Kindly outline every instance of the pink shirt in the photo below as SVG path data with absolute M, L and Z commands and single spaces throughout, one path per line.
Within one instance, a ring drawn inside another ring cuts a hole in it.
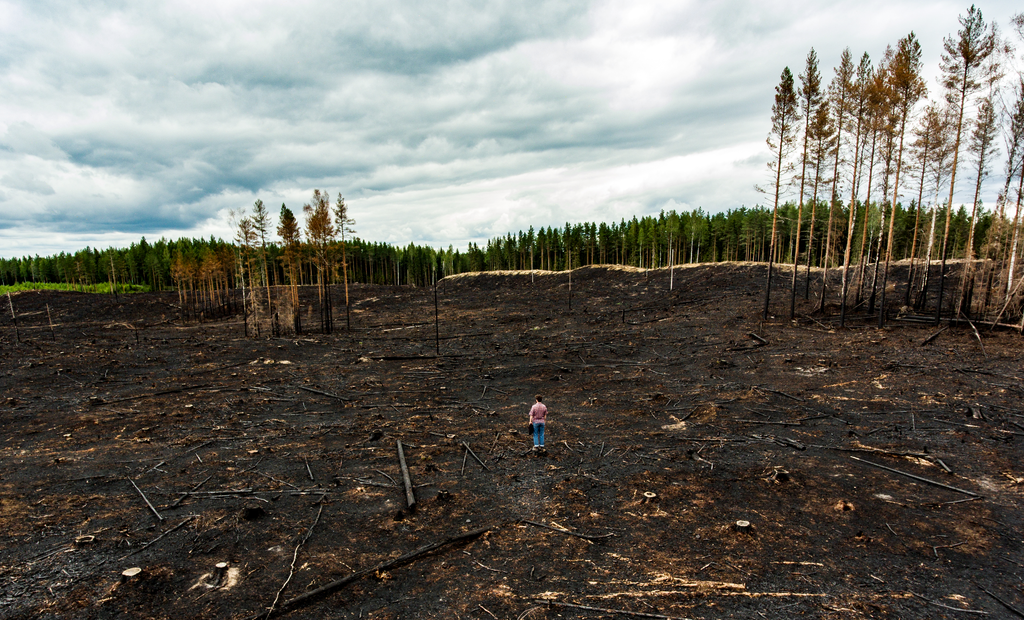
M 541 402 L 536 402 L 530 410 L 530 423 L 546 423 L 547 407 Z

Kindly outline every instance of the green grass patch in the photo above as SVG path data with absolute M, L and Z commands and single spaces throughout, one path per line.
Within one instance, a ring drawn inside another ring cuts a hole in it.
M 0 286 L 0 295 L 10 292 L 45 290 L 71 291 L 101 294 L 110 294 L 110 283 L 105 283 L 86 285 L 75 285 L 63 283 L 45 283 L 24 282 L 16 284 Z M 117 293 L 122 294 L 144 292 L 150 292 L 151 286 L 131 284 L 130 285 L 117 285 Z

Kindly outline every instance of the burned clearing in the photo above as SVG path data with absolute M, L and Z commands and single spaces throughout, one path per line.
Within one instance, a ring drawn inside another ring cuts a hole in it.
M 440 321 L 435 334 L 433 288 L 354 286 L 351 331 L 246 340 L 239 319 L 181 324 L 174 293 L 108 297 L 49 292 L 15 294 L 18 334 L 8 313 L 1 321 L 3 442 L 0 446 L 1 618 L 256 618 L 406 618 L 672 617 L 961 618 L 967 612 L 1017 618 L 1024 607 L 1021 525 L 1024 340 L 1014 331 L 983 332 L 983 348 L 969 327 L 938 330 L 931 325 L 894 321 L 883 331 L 855 319 L 839 330 L 825 317 L 759 322 L 765 265 L 723 264 L 676 269 L 671 293 L 668 272 L 592 267 L 566 273 L 490 273 L 448 277 L 437 288 Z M 537 392 L 550 407 L 546 453 L 534 454 L 525 428 L 528 408 Z M 403 480 L 401 446 L 411 488 Z

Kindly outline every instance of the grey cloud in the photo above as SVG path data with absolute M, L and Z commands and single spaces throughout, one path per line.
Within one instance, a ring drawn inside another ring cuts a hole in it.
M 12 96 L 0 104 L 9 125 L 0 150 L 9 175 L 48 194 L 7 185 L 6 218 L 85 233 L 103 227 L 138 232 L 193 229 L 219 217 L 224 208 L 250 205 L 256 196 L 298 207 L 313 187 L 340 188 L 358 212 L 362 200 L 397 215 L 370 218 L 363 236 L 401 243 L 443 238 L 447 231 L 465 240 L 501 233 L 500 226 L 558 223 L 680 203 L 714 209 L 755 203 L 754 178 L 638 185 L 622 194 L 594 197 L 579 188 L 580 204 L 566 204 L 558 179 L 532 187 L 517 180 L 547 170 L 567 168 L 567 184 L 589 179 L 587 173 L 764 141 L 778 72 L 787 64 L 797 73 L 809 46 L 818 48 L 826 80 L 842 46 L 866 47 L 878 56 L 874 38 L 887 37 L 894 27 L 883 24 L 868 34 L 828 21 L 834 12 L 855 13 L 851 4 L 761 4 L 733 0 L 703 5 L 637 5 L 638 14 L 612 2 L 414 2 L 372 0 L 286 6 L 270 3 L 231 7 L 212 1 L 185 9 L 173 4 L 45 2 L 16 5 L 28 21 L 0 42 L 0 87 Z M 655 76 L 653 88 L 616 72 L 662 62 L 680 63 Z M 766 160 L 743 152 L 733 174 L 758 174 Z M 644 48 L 663 40 L 694 54 L 652 53 Z M 56 163 L 32 178 L 26 154 Z M 504 219 L 486 210 L 490 199 L 519 210 Z M 944 33 L 955 29 L 956 9 L 942 19 Z M 638 50 L 647 54 L 640 63 L 625 62 Z M 921 38 L 934 51 L 941 41 Z
M 47 196 L 55 194 L 55 191 L 51 185 L 37 176 L 30 174 L 13 175 L 9 174 L 0 179 L 0 185 L 14 190 L 18 190 L 42 196 Z
M 0 148 L 15 153 L 36 156 L 45 159 L 62 160 L 67 158 L 67 154 L 55 144 L 51 138 L 27 122 L 15 122 L 9 126 L 5 135 L 0 140 Z

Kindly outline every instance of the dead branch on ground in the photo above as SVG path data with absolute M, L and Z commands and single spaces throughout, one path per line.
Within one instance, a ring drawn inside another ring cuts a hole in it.
M 402 474 L 406 493 L 407 507 L 411 510 L 415 510 L 416 501 L 409 471 L 405 457 L 401 440 L 397 441 L 397 447 L 400 467 Z
M 277 615 L 281 615 L 287 611 L 312 602 L 330 594 L 367 575 L 392 569 L 410 562 L 418 558 L 443 547 L 474 539 L 492 530 L 496 526 L 487 526 L 449 538 L 445 540 L 425 545 L 409 553 L 367 569 L 362 570 L 281 603 L 277 609 Z M 247 620 L 257 620 L 265 614 L 261 613 L 247 617 Z
M 160 522 L 164 521 L 164 517 L 160 514 L 133 480 L 127 478 L 132 485 L 140 495 L 150 509 L 158 519 Z
M 651 618 L 666 620 L 691 620 L 687 618 L 657 614 L 614 609 L 610 609 L 559 602 L 545 599 L 532 599 L 532 602 L 538 604 L 550 607 L 560 607 L 570 609 L 575 609 L 630 616 L 634 617 Z
M 294 550 L 289 572 L 288 576 L 278 591 L 272 603 L 267 612 L 267 619 L 272 615 L 281 595 L 293 577 L 295 572 L 295 566 L 299 550 L 310 537 L 314 528 L 319 521 L 323 510 L 323 504 L 321 503 L 317 514 L 313 522 L 308 529 L 305 535 L 296 546 Z
M 603 540 L 615 536 L 615 534 L 611 533 L 600 535 L 589 535 L 581 534 L 564 529 L 528 520 L 521 520 L 522 523 L 554 531 L 560 533 L 580 538 L 588 541 Z
M 908 477 L 932 485 L 976 497 L 981 497 L 980 494 L 948 485 L 919 476 L 905 472 L 879 464 L 868 461 L 857 457 L 851 456 L 850 458 L 857 461 L 882 469 Z

